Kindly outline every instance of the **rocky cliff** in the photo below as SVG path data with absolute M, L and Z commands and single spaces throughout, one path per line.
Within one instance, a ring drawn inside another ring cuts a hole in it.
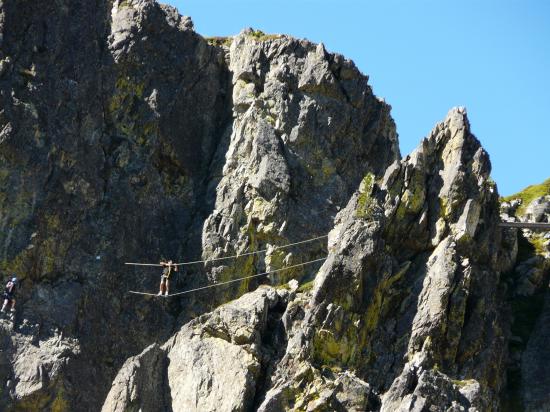
M 512 322 L 510 327 L 513 334 L 509 342 L 508 380 L 509 384 L 504 399 L 504 405 L 509 410 L 545 411 L 550 409 L 550 373 L 545 366 L 550 358 L 549 348 L 550 338 L 548 331 L 548 321 L 550 314 L 550 232 L 540 232 L 523 229 L 516 234 L 518 240 L 517 255 L 517 263 L 514 269 L 507 274 L 507 281 L 509 288 L 509 298 L 512 311 Z M 550 181 L 546 180 L 543 184 L 530 186 L 521 192 L 503 199 L 501 213 L 503 220 L 510 221 L 550 223 Z
M 0 409 L 69 411 L 348 410 L 543 410 L 550 405 L 544 385 L 550 378 L 543 368 L 548 340 L 543 321 L 547 318 L 548 242 L 538 235 L 499 228 L 499 201 L 496 186 L 490 178 L 490 159 L 472 133 L 464 108 L 453 109 L 412 154 L 401 160 L 390 106 L 373 94 L 367 78 L 349 60 L 309 41 L 247 29 L 235 37 L 205 39 L 195 32 L 191 20 L 152 0 L 38 1 L 0 0 L 0 270 L 20 277 L 16 316 L 0 319 Z M 185 267 L 172 280 L 172 292 L 293 266 L 290 270 L 164 300 L 127 294 L 128 290 L 156 291 L 159 273 L 153 268 L 124 266 L 126 261 L 153 262 L 167 258 L 210 261 Z M 544 219 L 548 213 L 544 198 L 526 209 L 525 219 Z M 277 247 L 330 233 L 328 237 L 286 249 Z M 512 205 L 504 206 L 505 219 L 521 219 Z M 327 257 L 322 266 L 297 264 Z M 211 260 L 245 253 L 234 260 Z
M 232 400 L 231 406 L 218 408 L 220 404 L 203 396 L 193 402 L 169 395 L 181 390 L 179 370 L 196 377 L 194 384 L 200 386 L 204 374 L 213 382 L 223 381 L 227 374 L 226 363 L 213 368 L 211 351 L 198 348 L 192 356 L 184 356 L 199 335 L 202 342 L 230 343 L 237 350 L 246 347 L 247 341 L 240 342 L 226 328 L 240 331 L 245 316 L 232 323 L 219 314 L 247 304 L 238 301 L 223 306 L 204 320 L 187 325 L 162 347 L 170 360 L 167 379 L 158 382 L 153 393 L 168 393 L 173 410 L 395 410 L 498 409 L 500 392 L 504 385 L 508 335 L 507 314 L 502 308 L 505 296 L 500 274 L 512 266 L 506 238 L 498 227 L 499 207 L 495 186 L 489 179 L 490 166 L 488 157 L 472 134 L 464 109 L 454 109 L 432 132 L 411 155 L 392 164 L 380 178 L 368 172 L 347 205 L 338 215 L 328 241 L 328 258 L 315 277 L 315 285 L 310 293 L 292 295 L 272 312 L 263 304 L 269 316 L 281 313 L 275 329 L 260 330 L 252 348 L 256 363 L 252 371 L 245 356 L 230 371 L 248 370 L 254 378 L 236 381 L 228 388 L 217 386 L 207 393 L 215 399 Z M 130 410 L 144 406 L 138 399 L 129 397 L 126 387 L 144 372 L 135 366 L 158 348 L 152 347 L 124 364 L 103 410 Z M 194 397 L 198 389 L 185 384 L 187 396 Z M 146 390 L 139 384 L 132 390 L 138 394 Z
M 223 91 L 228 83 L 222 55 L 191 30 L 190 23 L 174 10 L 151 2 L 119 2 L 64 1 L 60 2 L 3 1 L 2 5 L 1 92 L 1 157 L 2 273 L 16 273 L 21 279 L 14 329 L 3 335 L 1 408 L 72 410 L 97 410 L 121 361 L 153 341 L 169 338 L 177 311 L 177 303 L 160 305 L 127 296 L 128 289 L 153 289 L 158 280 L 152 273 L 127 270 L 122 263 L 129 258 L 141 261 L 157 260 L 162 256 L 182 256 L 189 229 L 203 206 L 203 183 L 222 133 L 221 128 L 231 117 Z

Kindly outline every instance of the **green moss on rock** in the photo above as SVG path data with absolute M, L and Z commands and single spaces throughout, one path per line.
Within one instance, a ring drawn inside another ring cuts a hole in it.
M 410 266 L 410 262 L 406 262 L 400 270 L 394 274 L 379 282 L 373 293 L 370 305 L 368 306 L 366 311 L 365 328 L 369 335 L 377 326 L 381 318 L 388 314 L 389 310 L 393 307 L 392 300 L 388 299 L 389 291 L 395 283 L 402 279 Z
M 147 132 L 141 128 L 141 119 L 143 116 L 139 115 L 137 109 L 139 102 L 143 99 L 145 87 L 145 83 L 136 81 L 129 75 L 121 74 L 116 81 L 114 92 L 107 106 L 109 115 L 115 127 L 126 136 L 133 137 L 137 140 L 141 136 L 146 135 Z M 140 124 L 140 128 L 136 127 Z
M 376 204 L 374 199 L 371 197 L 374 187 L 375 182 L 375 178 L 372 173 L 368 173 L 363 179 L 360 185 L 356 211 L 356 217 L 364 219 L 371 217 L 374 210 Z
M 299 292 L 305 293 L 310 291 L 313 289 L 314 285 L 314 280 L 313 280 L 302 283 L 299 287 L 298 289 L 298 293 Z
M 376 330 L 379 326 L 389 315 L 391 311 L 395 311 L 399 307 L 403 297 L 393 292 L 393 286 L 402 279 L 410 266 L 410 262 L 406 262 L 396 273 L 389 274 L 381 280 L 369 298 L 370 303 L 366 309 L 360 312 L 354 311 L 354 307 L 347 300 L 347 296 L 342 296 L 335 304 L 340 305 L 334 312 L 332 324 L 330 328 L 321 329 L 313 338 L 313 358 L 318 365 L 327 365 L 331 367 L 358 369 L 363 367 L 368 363 L 375 361 L 375 356 L 372 348 L 373 344 L 372 340 Z
M 70 410 L 69 403 L 65 396 L 65 391 L 63 387 L 61 387 L 58 391 L 52 403 L 51 407 L 51 411 L 54 412 L 66 412 Z
M 119 8 L 127 8 L 131 6 L 131 0 L 121 0 L 118 5 Z
M 541 255 L 548 253 L 548 252 L 545 246 L 546 239 L 543 237 L 539 235 L 533 235 L 529 240 L 529 242 L 533 245 L 535 253 Z
M 422 175 L 417 173 L 413 175 L 407 188 L 402 195 L 396 214 L 396 215 L 399 220 L 403 219 L 408 215 L 417 215 L 423 208 L 426 197 L 426 187 Z
M 275 34 L 267 34 L 260 30 L 254 30 L 248 35 L 258 41 L 264 41 L 276 39 L 281 37 L 281 35 Z
M 212 37 L 207 37 L 204 39 L 208 42 L 207 43 L 213 46 L 217 46 L 219 47 L 223 46 L 228 47 L 232 44 L 233 40 L 233 37 L 230 37 L 214 36 Z

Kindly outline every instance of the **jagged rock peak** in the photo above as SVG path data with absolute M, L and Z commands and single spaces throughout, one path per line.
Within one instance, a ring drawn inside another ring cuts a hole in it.
M 277 405 L 281 409 L 290 409 L 293 401 L 323 396 L 336 406 L 340 395 L 330 394 L 336 374 L 322 383 L 309 374 L 305 384 L 299 370 L 307 367 L 322 373 L 323 368 L 352 370 L 355 377 L 368 383 L 376 396 L 360 407 L 387 410 L 413 410 L 413 399 L 427 408 L 448 408 L 456 404 L 482 411 L 497 404 L 502 381 L 492 379 L 493 368 L 504 369 L 505 347 L 500 327 L 505 322 L 499 311 L 499 274 L 505 265 L 498 254 L 501 238 L 498 228 L 498 197 L 495 186 L 488 180 L 491 162 L 470 129 L 464 109 L 452 109 L 412 154 L 390 166 L 381 180 L 367 174 L 345 209 L 338 214 L 335 227 L 329 238 L 329 256 L 316 277 L 310 307 L 305 314 L 300 338 L 290 340 L 285 360 L 275 374 L 264 405 Z M 492 352 L 482 350 L 489 336 Z M 456 387 L 456 381 L 465 383 Z
M 325 234 L 330 230 L 334 216 L 346 203 L 365 173 L 382 174 L 386 167 L 399 157 L 398 141 L 389 106 L 375 98 L 365 76 L 360 73 L 353 63 L 339 55 L 328 53 L 323 45 L 280 35 L 267 35 L 247 28 L 232 39 L 226 58 L 232 81 L 233 124 L 227 132 L 228 140 L 221 179 L 217 185 L 214 209 L 203 226 L 202 247 L 204 259 L 214 258 L 230 252 L 238 253 L 253 249 L 263 249 L 294 241 Z M 228 265 L 211 267 L 209 277 L 220 279 L 251 273 L 264 267 L 269 270 L 323 255 L 322 247 L 312 245 L 292 251 L 268 250 L 265 259 L 242 260 Z M 302 269 L 286 274 L 284 278 L 304 276 Z
M 188 31 L 193 32 L 194 26 L 190 17 L 180 15 L 176 8 L 171 6 L 157 3 L 155 0 L 115 0 L 112 6 L 110 20 L 111 20 L 109 40 L 111 49 L 127 53 L 135 43 L 151 43 L 147 36 L 151 35 L 166 34 L 169 29 L 179 32 L 184 32 Z M 118 52 L 114 56 L 116 61 L 118 57 Z
M 285 301 L 278 313 L 282 314 L 276 330 L 285 352 L 272 353 L 273 341 L 263 339 L 258 352 L 266 354 L 259 363 L 261 386 L 242 380 L 231 401 L 242 405 L 243 393 L 254 398 L 254 408 L 260 411 L 313 410 L 324 407 L 333 410 L 413 410 L 418 404 L 427 409 L 461 408 L 478 411 L 496 408 L 503 383 L 506 348 L 505 315 L 499 311 L 502 297 L 499 278 L 504 265 L 498 254 L 502 239 L 498 226 L 498 194 L 489 179 L 490 161 L 471 131 L 464 109 L 453 109 L 411 155 L 390 165 L 383 176 L 367 173 L 345 208 L 339 212 L 329 239 L 329 255 L 316 277 L 311 297 L 300 294 Z M 211 370 L 215 381 L 225 379 L 226 370 Z M 208 359 L 197 352 L 200 364 Z
M 16 323 L 3 322 L 1 381 L 11 388 L 0 393 L 0 408 L 97 410 L 124 360 L 156 341 L 166 341 L 176 327 L 219 304 L 256 288 L 257 282 L 243 282 L 239 287 L 163 304 L 128 295 L 127 290 L 156 291 L 158 278 L 147 271 L 123 265 L 124 261 L 157 262 L 164 257 L 195 261 L 202 253 L 206 258 L 267 248 L 266 258 L 241 259 L 235 265 L 190 268 L 172 281 L 172 291 L 204 285 L 211 279 L 224 280 L 324 256 L 326 246 L 320 242 L 285 252 L 273 246 L 327 233 L 337 212 L 344 207 L 366 172 L 381 176 L 388 165 L 399 157 L 395 127 L 388 106 L 374 96 L 366 79 L 349 60 L 304 40 L 244 32 L 234 38 L 230 47 L 216 47 L 193 31 L 191 20 L 154 1 L 8 0 L 1 3 L 0 96 L 0 209 L 2 213 L 0 264 L 3 273 L 17 273 L 21 280 Z M 273 282 L 283 283 L 290 278 L 312 277 L 316 268 L 273 276 Z M 26 361 L 37 368 L 22 369 Z
M 471 131 L 465 108 L 453 108 L 411 154 L 401 159 L 390 106 L 374 95 L 367 79 L 351 61 L 309 41 L 247 29 L 229 39 L 206 40 L 194 31 L 191 19 L 151 0 L 100 1 L 70 0 L 2 1 L 0 8 L 0 270 L 20 276 L 16 316 L 0 318 L 0 409 L 5 410 L 154 410 L 420 410 L 500 410 L 507 404 L 534 410 L 548 407 L 548 321 L 550 314 L 548 236 L 499 228 L 498 190 L 490 178 L 490 158 Z M 162 258 L 207 259 L 252 251 L 266 252 L 189 268 L 171 279 L 173 292 L 327 257 L 323 265 L 278 272 L 268 279 L 276 286 L 295 278 L 289 287 L 259 285 L 258 278 L 166 301 L 128 295 L 127 290 L 156 291 L 159 273 L 123 266 L 124 261 L 155 262 Z M 548 198 L 536 191 L 538 200 L 504 206 L 505 219 L 548 220 Z M 277 246 L 329 233 L 329 239 L 286 249 Z M 502 402 L 501 393 L 513 394 Z

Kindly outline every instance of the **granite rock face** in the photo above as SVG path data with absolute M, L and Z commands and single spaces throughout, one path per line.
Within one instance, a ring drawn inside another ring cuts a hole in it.
M 550 196 L 546 195 L 535 199 L 527 206 L 525 212 L 523 216 L 523 220 L 527 222 L 537 222 L 550 223 Z
M 6 320 L 10 333 L 2 342 L 0 410 L 17 406 L 27 410 L 98 410 L 123 360 L 157 340 L 169 338 L 178 312 L 178 303 L 161 305 L 130 297 L 126 292 L 131 289 L 154 290 L 158 282 L 157 273 L 130 270 L 122 265 L 126 260 L 149 261 L 182 255 L 197 213 L 205 207 L 203 183 L 221 135 L 219 125 L 232 120 L 226 97 L 227 73 L 222 54 L 191 30 L 189 20 L 179 16 L 175 10 L 151 1 L 5 1 L 1 2 L 0 157 L 1 273 L 19 276 L 18 311 L 13 324 Z M 47 343 L 59 341 L 58 346 Z
M 319 257 L 325 253 L 321 244 L 310 244 L 290 250 L 273 250 L 274 246 L 326 234 L 330 230 L 334 216 L 346 203 L 366 172 L 381 174 L 387 166 L 399 157 L 395 126 L 389 114 L 390 107 L 373 95 L 366 76 L 362 75 L 352 62 L 339 55 L 328 53 L 323 46 L 285 36 L 267 36 L 248 29 L 235 36 L 226 52 L 232 79 L 233 123 L 227 133 L 229 137 L 228 147 L 223 147 L 225 158 L 221 179 L 216 180 L 216 198 L 213 211 L 205 222 L 202 235 L 202 252 L 204 260 L 251 250 L 269 249 L 261 260 L 254 256 L 209 267 L 210 279 L 225 280 L 238 274 L 249 275 L 265 269 L 271 270 Z M 303 274 L 297 269 L 277 277 L 283 282 L 292 276 L 298 278 Z M 222 300 L 229 298 L 236 290 L 226 290 Z M 249 285 L 244 282 L 240 287 L 243 292 Z
M 128 290 L 156 291 L 159 274 L 148 268 L 134 269 L 123 265 L 124 261 L 155 262 L 162 258 L 193 259 L 253 250 L 326 233 L 338 209 L 345 205 L 362 176 L 367 172 L 380 173 L 399 156 L 396 133 L 389 106 L 377 99 L 353 63 L 312 43 L 285 37 L 264 37 L 248 29 L 236 38 L 230 48 L 213 45 L 193 31 L 193 23 L 174 9 L 151 0 L 81 1 L 1 1 L 0 5 L 0 245 L 0 269 L 10 276 L 14 273 L 21 279 L 15 320 L 3 319 L 1 378 L 0 409 L 97 410 L 103 402 L 120 367 L 126 359 L 154 343 L 162 343 L 194 315 L 256 287 L 247 283 L 220 293 L 206 293 L 187 299 L 159 302 L 126 294 Z M 173 279 L 172 290 L 238 276 L 322 256 L 324 245 L 318 242 L 307 248 L 268 253 L 267 259 L 238 262 L 235 267 L 192 267 Z
M 383 177 L 367 174 L 347 205 L 338 215 L 328 240 L 328 258 L 318 272 L 312 292 L 291 294 L 281 302 L 275 336 L 263 337 L 254 352 L 279 346 L 279 353 L 268 352 L 256 366 L 260 371 L 255 379 L 234 381 L 238 390 L 226 388 L 223 398 L 235 410 L 278 411 L 282 410 L 337 411 L 499 410 L 501 405 L 501 392 L 506 384 L 510 317 L 506 309 L 507 291 L 502 275 L 513 267 L 508 234 L 499 228 L 499 206 L 496 188 L 489 178 L 490 166 L 488 157 L 472 133 L 464 109 L 452 110 L 412 154 L 388 167 Z M 240 370 L 242 366 L 233 366 L 223 372 L 207 367 L 211 358 L 208 350 L 195 350 L 195 358 L 185 355 L 194 344 L 189 333 L 175 364 L 196 364 L 194 369 L 181 368 L 180 379 L 199 384 L 204 369 L 209 370 L 213 380 Z M 216 331 L 228 322 L 214 312 L 206 323 L 214 321 Z M 185 387 L 192 394 L 201 393 L 197 386 L 183 384 L 171 386 L 173 392 Z M 234 345 L 229 354 L 239 346 L 231 333 L 224 332 L 225 340 Z M 245 308 L 239 301 L 256 295 L 257 291 L 227 305 Z M 252 403 L 242 403 L 243 395 L 251 391 Z M 206 403 L 217 387 L 199 397 Z M 172 402 L 173 409 L 189 404 Z M 107 401 L 118 397 L 114 388 Z M 118 376 L 128 374 L 126 365 Z M 203 337 L 200 341 L 207 344 L 211 337 Z M 200 319 L 183 327 L 192 328 Z M 173 349 L 170 339 L 164 346 Z
M 508 382 L 503 399 L 503 409 L 508 410 L 543 411 L 550 410 L 550 397 L 547 389 L 550 384 L 550 373 L 545 366 L 550 362 L 548 323 L 550 313 L 550 234 L 526 229 L 511 231 L 517 239 L 517 264 L 508 276 L 509 298 L 512 307 L 511 338 L 509 344 L 509 358 L 507 370 Z M 548 212 L 550 205 L 549 195 L 538 197 L 523 206 L 519 195 L 518 198 L 502 204 L 501 211 L 503 219 L 510 221 L 537 222 L 548 222 Z M 518 208 L 524 206 L 523 211 Z
M 498 190 L 490 178 L 490 160 L 471 130 L 464 108 L 452 109 L 410 155 L 401 160 L 390 106 L 373 94 L 366 77 L 348 60 L 308 41 L 246 29 L 233 38 L 204 39 L 194 31 L 191 19 L 153 0 L 39 1 L 0 0 L 0 271 L 20 277 L 16 315 L 0 318 L 0 409 L 38 411 L 239 411 L 548 410 L 548 320 L 549 238 L 543 234 L 499 228 Z M 156 262 L 160 259 L 208 260 L 255 251 L 263 253 L 186 267 L 172 279 L 172 292 L 278 269 L 327 256 L 322 266 L 309 265 L 166 300 L 129 295 L 128 290 L 156 291 L 159 275 L 154 269 L 125 267 L 124 261 Z M 503 204 L 502 219 L 548 222 L 548 196 L 527 205 L 523 216 L 516 216 L 520 202 Z M 283 249 L 278 246 L 313 238 L 318 240 Z
M 103 406 L 103 411 L 155 411 L 159 410 L 182 411 L 243 411 L 252 409 L 257 386 L 261 383 L 262 368 L 272 361 L 278 348 L 266 346 L 265 341 L 275 342 L 278 330 L 274 326 L 278 324 L 288 301 L 293 298 L 293 293 L 285 289 L 275 289 L 271 287 L 261 287 L 256 290 L 220 307 L 211 313 L 203 315 L 187 324 L 162 346 L 152 345 L 138 355 L 127 360 L 119 373 Z
M 278 369 L 281 376 L 292 376 L 287 370 L 298 371 L 305 363 L 321 373 L 328 367 L 335 378 L 339 369 L 350 369 L 360 379 L 365 381 L 380 395 L 378 402 L 382 410 L 411 410 L 458 406 L 483 410 L 497 407 L 504 376 L 496 371 L 505 369 L 506 347 L 505 319 L 499 310 L 501 296 L 499 275 L 511 265 L 499 255 L 501 236 L 496 224 L 499 220 L 498 199 L 494 185 L 489 180 L 490 165 L 486 154 L 470 131 L 468 121 L 463 109 L 454 109 L 432 132 L 411 155 L 389 167 L 382 180 L 368 174 L 347 207 L 336 218 L 337 223 L 329 238 L 329 257 L 317 275 L 309 310 L 304 315 L 301 338 L 293 340 L 287 352 L 286 364 Z M 276 376 L 264 402 L 266 406 L 278 397 L 286 409 L 292 409 L 295 400 L 315 399 L 332 380 L 306 387 L 295 383 L 299 378 L 283 379 Z M 468 388 L 467 396 L 461 393 L 463 381 Z M 276 390 L 285 386 L 292 389 L 285 392 Z

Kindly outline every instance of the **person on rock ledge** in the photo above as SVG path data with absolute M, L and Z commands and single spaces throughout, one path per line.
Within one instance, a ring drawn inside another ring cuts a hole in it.
M 159 288 L 158 296 L 169 296 L 169 280 L 172 270 L 177 271 L 178 269 L 176 263 L 175 265 L 171 259 L 167 262 L 161 261 L 160 265 L 164 267 L 161 277 Z
M 3 295 L 4 300 L 3 305 L 0 311 L 3 313 L 5 313 L 7 307 L 11 302 L 11 312 L 15 312 L 15 305 L 16 301 L 15 299 L 15 295 L 17 284 L 17 278 L 14 274 L 13 276 L 7 283 Z

